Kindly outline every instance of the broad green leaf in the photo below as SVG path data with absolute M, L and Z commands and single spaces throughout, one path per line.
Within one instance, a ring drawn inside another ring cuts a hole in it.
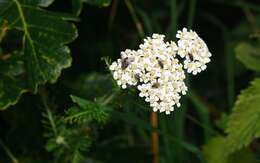
M 22 3 L 28 5 L 37 5 L 43 7 L 47 7 L 53 3 L 55 1 L 53 0 L 18 0 Z
M 240 43 L 235 49 L 237 59 L 241 62 L 249 69 L 257 71 L 260 71 L 260 47 L 254 47 L 251 45 L 247 43 Z
M 24 71 L 24 63 L 21 59 L 20 61 L 21 56 L 22 55 L 17 52 L 15 52 L 11 55 L 7 56 L 4 57 L 8 57 L 4 59 L 0 59 L 0 108 L 4 109 L 5 108 L 13 104 L 15 104 L 21 95 L 23 93 L 27 91 L 26 88 L 27 88 L 25 80 Z
M 38 5 L 43 7 L 47 7 L 53 3 L 55 1 L 53 0 L 37 0 L 39 1 L 38 4 Z
M 243 147 L 248 145 L 254 139 L 259 137 L 260 135 L 260 78 L 256 78 L 251 84 L 252 85 L 248 88 L 242 91 L 240 95 L 239 95 L 232 112 L 229 119 L 226 131 L 228 135 L 227 140 L 228 146 L 231 151 L 234 151 L 242 148 Z
M 7 22 L 8 30 L 19 30 L 23 32 L 23 49 L 16 49 L 20 51 L 19 62 L 23 62 L 25 70 L 23 74 L 27 77 L 23 81 L 26 85 L 28 89 L 25 90 L 36 92 L 39 84 L 44 84 L 48 82 L 54 83 L 61 74 L 62 69 L 69 67 L 72 61 L 69 48 L 65 44 L 72 42 L 77 36 L 77 31 L 74 25 L 65 21 L 72 18 L 66 14 L 51 12 L 37 7 L 36 1 L 30 0 L 25 0 L 21 1 L 15 0 L 5 0 L 0 2 L 0 17 Z M 11 97 L 12 100 L 4 100 L 0 97 L 1 104 L 0 109 L 4 109 L 11 104 L 14 104 L 18 94 L 21 94 L 26 91 L 22 88 L 20 93 L 13 93 L 6 91 L 4 92 L 1 88 L 0 94 L 5 94 L 5 97 Z M 50 1 L 40 1 L 43 2 L 50 3 Z M 11 78 L 16 81 L 19 80 Z M 11 103 L 7 101 L 14 101 Z
M 72 0 L 72 10 L 73 14 L 78 15 L 76 16 L 80 15 L 81 12 L 83 7 L 83 3 L 82 0 Z
M 225 137 L 219 136 L 210 140 L 207 144 L 203 146 L 203 153 L 208 163 L 257 163 L 257 160 L 255 156 L 252 152 L 252 151 L 246 148 L 242 149 L 231 154 L 227 145 L 226 142 L 227 141 Z
M 204 156 L 208 163 L 227 163 L 228 157 L 228 152 L 223 150 L 223 149 L 227 149 L 226 146 L 225 139 L 226 138 L 218 136 L 220 137 L 216 137 L 210 140 L 209 140 L 207 144 L 203 146 L 203 152 Z
M 79 15 L 81 12 L 83 7 L 83 3 L 85 3 L 96 6 L 101 7 L 108 7 L 110 5 L 111 1 L 112 0 L 72 0 L 72 10 L 75 15 Z

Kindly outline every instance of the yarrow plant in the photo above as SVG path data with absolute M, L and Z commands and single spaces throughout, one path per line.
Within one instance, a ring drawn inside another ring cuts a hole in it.
M 159 34 L 153 34 L 152 37 L 148 37 L 144 39 L 144 43 L 139 45 L 139 50 L 133 50 L 127 49 L 121 53 L 121 58 L 114 62 L 109 67 L 113 74 L 113 78 L 118 82 L 116 83 L 124 89 L 130 86 L 136 86 L 139 91 L 140 91 L 139 96 L 144 97 L 146 102 L 149 102 L 154 112 L 159 111 L 168 114 L 174 110 L 174 106 L 180 107 L 180 101 L 181 95 L 185 95 L 187 91 L 187 87 L 184 82 L 185 78 L 184 68 L 189 73 L 196 74 L 206 69 L 206 65 L 210 60 L 211 55 L 206 44 L 197 34 L 197 33 L 191 30 L 189 31 L 184 27 L 183 30 L 177 32 L 176 37 L 178 38 L 177 45 L 174 41 L 166 42 L 164 41 L 165 35 Z

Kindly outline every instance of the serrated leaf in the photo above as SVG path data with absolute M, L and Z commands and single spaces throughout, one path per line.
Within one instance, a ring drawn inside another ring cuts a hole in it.
M 79 16 L 81 12 L 83 7 L 83 3 L 85 3 L 96 6 L 101 7 L 108 7 L 110 5 L 111 1 L 112 0 L 72 0 L 72 10 L 74 14 L 78 16 L 78 14 Z
M 72 61 L 69 48 L 65 44 L 72 42 L 77 36 L 77 31 L 74 25 L 65 21 L 72 18 L 66 14 L 51 12 L 42 9 L 38 7 L 39 3 L 35 4 L 36 1 L 30 0 L 23 1 L 13 0 L 0 1 L 0 17 L 8 23 L 8 30 L 12 30 L 15 29 L 23 32 L 23 47 L 20 51 L 21 57 L 20 61 L 24 63 L 26 77 L 23 82 L 25 82 L 29 90 L 36 92 L 39 84 L 44 84 L 48 82 L 54 83 L 61 74 L 62 69 L 70 67 Z M 5 103 L 1 97 L 0 100 L 2 103 L 0 109 L 4 109 L 11 104 L 14 104 L 16 100 L 13 100 L 18 98 L 24 91 L 14 94 L 10 92 L 0 90 L 0 94 L 10 93 L 5 97 L 11 97 L 12 100 L 5 100 Z M 40 1 L 43 2 L 49 3 L 52 1 Z M 12 102 L 6 102 L 8 101 L 14 101 Z
M 217 127 L 223 130 L 225 130 L 227 126 L 228 118 L 229 118 L 227 114 L 223 112 L 222 111 L 220 119 L 216 120 L 215 123 Z
M 228 134 L 227 142 L 229 147 L 231 151 L 234 151 L 242 148 L 243 147 L 248 145 L 254 139 L 259 137 L 260 135 L 260 78 L 256 78 L 251 84 L 252 85 L 248 88 L 242 91 L 240 95 L 239 95 L 232 112 L 229 119 L 226 131 Z
M 260 71 L 260 48 L 258 47 L 254 47 L 251 45 L 247 43 L 239 43 L 235 49 L 237 59 L 241 62 L 249 69 L 256 71 Z
M 219 136 L 210 140 L 207 144 L 203 146 L 203 153 L 208 163 L 257 163 L 257 160 L 255 156 L 252 152 L 252 151 L 246 148 L 242 149 L 231 154 L 228 147 L 226 143 L 227 141 L 225 137 Z

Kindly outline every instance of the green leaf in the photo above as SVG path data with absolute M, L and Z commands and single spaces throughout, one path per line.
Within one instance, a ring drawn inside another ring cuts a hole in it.
M 239 43 L 235 49 L 237 59 L 245 65 L 248 69 L 256 71 L 260 71 L 260 48 L 258 47 L 254 47 L 251 45 L 247 43 Z
M 207 144 L 203 146 L 203 152 L 204 156 L 208 163 L 227 163 L 228 155 L 228 153 L 224 152 L 223 149 L 226 149 L 225 139 L 226 138 L 218 136 L 220 137 L 216 137 L 210 140 L 209 140 Z
M 101 7 L 108 7 L 110 5 L 111 1 L 112 0 L 72 0 L 72 10 L 74 14 L 78 16 L 78 14 L 79 16 L 81 12 L 83 7 L 83 3 L 85 3 L 96 6 Z
M 55 1 L 53 0 L 38 0 L 38 5 L 43 7 L 47 7 L 53 3 Z
M 228 118 L 229 118 L 227 114 L 223 112 L 222 111 L 220 119 L 216 120 L 215 123 L 217 127 L 223 130 L 225 130 L 227 128 Z
M 255 156 L 252 152 L 252 151 L 246 148 L 239 150 L 232 154 L 230 154 L 226 142 L 227 141 L 225 137 L 219 136 L 210 140 L 207 144 L 203 146 L 203 153 L 208 163 L 257 163 L 257 160 Z
M 38 7 L 39 3 L 35 4 L 35 2 L 42 2 L 39 4 L 46 4 L 40 6 L 46 6 L 52 2 L 47 0 L 40 1 L 26 0 L 21 1 L 15 0 L 6 0 L 4 1 L 0 1 L 0 17 L 7 22 L 8 30 L 18 30 L 23 32 L 23 36 L 22 49 L 16 49 L 20 50 L 17 62 L 23 62 L 24 66 L 24 76 L 23 83 L 26 83 L 26 89 L 16 89 L 15 93 L 1 89 L 0 94 L 4 94 L 7 99 L 4 100 L 0 97 L 1 104 L 0 109 L 4 109 L 10 105 L 16 103 L 19 96 L 26 91 L 30 91 L 37 92 L 38 85 L 48 82 L 54 83 L 61 74 L 62 69 L 70 67 L 72 61 L 69 48 L 65 44 L 72 42 L 77 36 L 77 31 L 74 25 L 65 21 L 73 18 L 67 14 L 57 13 L 44 10 Z M 16 86 L 11 84 L 18 84 L 19 79 L 16 79 L 12 77 L 13 82 L 6 84 L 11 88 Z
M 117 91 L 113 90 L 113 81 L 111 80 L 111 76 L 103 74 L 93 73 L 89 73 L 91 74 L 86 74 L 82 75 L 77 79 L 66 83 L 67 87 L 69 87 L 70 91 L 73 94 L 77 96 L 79 96 L 86 99 L 95 99 L 101 97 L 105 95 L 109 95 Z
M 20 61 L 21 55 L 19 52 L 15 52 L 11 55 L 7 56 L 4 56 L 7 58 L 0 60 L 0 108 L 4 109 L 13 104 L 15 104 L 21 95 L 23 93 L 27 91 L 26 89 L 27 87 L 23 73 L 24 73 L 24 63 L 21 59 Z
M 229 156 L 228 161 L 228 163 L 257 163 L 259 162 L 254 154 L 250 149 L 246 148 L 245 148 L 243 149 L 242 149 L 236 152 Z
M 100 7 L 108 7 L 110 5 L 111 1 L 112 0 L 82 0 L 82 1 L 87 3 L 93 5 Z
M 107 119 L 108 117 L 107 108 L 97 102 L 93 102 L 71 95 L 71 97 L 72 101 L 78 105 L 80 107 L 71 107 L 67 112 L 67 117 L 65 117 L 65 121 L 66 121 L 70 123 L 76 122 L 74 123 L 85 123 L 90 122 L 95 120 L 96 121 L 100 123 L 104 123 Z
M 83 8 L 83 4 L 82 0 L 72 0 L 72 10 L 73 14 L 78 15 L 76 16 L 80 15 L 81 12 Z
M 37 5 L 43 7 L 47 7 L 53 3 L 55 1 L 53 0 L 19 0 L 20 2 L 26 5 Z
M 258 78 L 252 82 L 250 87 L 242 91 L 240 95 L 239 95 L 229 119 L 226 131 L 228 134 L 227 142 L 230 150 L 233 151 L 240 149 L 243 147 L 248 145 L 254 139 L 259 137 L 260 135 L 260 79 Z

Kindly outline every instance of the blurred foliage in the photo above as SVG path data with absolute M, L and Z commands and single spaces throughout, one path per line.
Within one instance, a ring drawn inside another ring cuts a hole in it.
M 160 163 L 234 163 L 252 163 L 259 162 L 260 154 L 259 132 L 260 82 L 259 76 L 260 64 L 260 3 L 256 0 L 205 0 L 167 0 L 163 1 L 151 0 L 73 0 L 69 1 L 57 0 L 2 0 L 0 4 L 0 111 L 0 162 L 9 163 L 39 163 L 43 162 L 58 163 L 118 163 L 141 163 L 153 161 L 151 134 L 155 132 L 159 135 L 159 151 L 158 155 Z M 121 51 L 127 48 L 136 49 L 138 45 L 144 36 L 149 36 L 153 33 L 164 33 L 168 40 L 172 39 L 178 29 L 185 27 L 193 29 L 204 39 L 213 55 L 207 70 L 193 79 L 188 78 L 189 94 L 181 100 L 182 106 L 169 116 L 158 114 L 158 128 L 152 128 L 150 121 L 150 114 L 151 110 L 144 100 L 138 97 L 136 90 L 132 89 L 124 90 L 119 89 L 107 69 L 108 60 L 113 60 L 119 57 Z

